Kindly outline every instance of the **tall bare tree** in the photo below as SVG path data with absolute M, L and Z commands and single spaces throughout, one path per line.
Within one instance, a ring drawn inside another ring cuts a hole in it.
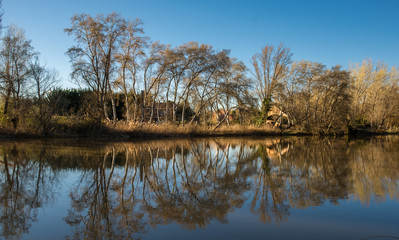
M 241 114 L 243 110 L 249 106 L 253 105 L 253 99 L 250 95 L 250 91 L 252 87 L 250 79 L 246 75 L 247 70 L 245 65 L 241 62 L 231 57 L 228 64 L 227 69 L 221 73 L 221 78 L 218 83 L 217 94 L 217 98 L 218 105 L 222 107 L 224 115 L 220 122 L 221 124 L 225 119 L 230 126 L 230 115 L 233 110 L 237 110 L 239 115 L 239 120 L 241 124 L 242 118 Z
M 187 66 L 186 71 L 184 74 L 184 80 L 182 86 L 182 93 L 179 99 L 178 105 L 182 102 L 182 111 L 181 124 L 184 125 L 185 119 L 186 109 L 189 103 L 189 98 L 193 91 L 195 85 L 201 80 L 201 76 L 205 74 L 210 72 L 217 71 L 219 62 L 217 58 L 215 57 L 217 53 L 210 45 L 203 44 L 199 44 L 196 42 L 190 42 L 179 47 L 185 57 L 185 66 Z
M 177 47 L 172 49 L 168 48 L 165 50 L 163 54 L 166 61 L 166 67 L 167 65 L 166 71 L 168 78 L 166 90 L 166 100 L 168 104 L 166 104 L 166 119 L 168 119 L 169 108 L 169 95 L 172 95 L 172 121 L 175 122 L 176 120 L 176 113 L 179 102 L 179 93 L 182 91 L 178 91 L 182 88 L 182 84 L 184 77 L 185 73 L 189 67 L 189 63 L 186 59 L 182 47 Z
M 2 40 L 2 43 L 0 51 L 0 88 L 5 99 L 4 114 L 11 114 L 11 119 L 15 128 L 17 128 L 18 123 L 21 112 L 21 99 L 25 89 L 28 80 L 30 76 L 30 72 L 29 63 L 36 53 L 35 53 L 30 41 L 27 39 L 23 30 L 14 25 L 11 25 Z M 10 104 L 11 106 L 11 112 L 9 112 Z
M 351 96 L 349 91 L 350 87 L 350 75 L 348 71 L 342 70 L 340 66 L 338 65 L 326 71 L 319 77 L 316 86 L 315 91 L 320 100 L 319 104 L 315 113 L 315 120 L 314 125 L 317 132 L 325 133 L 336 132 L 345 130 L 349 123 L 348 117 L 350 108 Z
M 204 122 L 206 122 L 207 107 L 208 109 L 211 104 L 217 104 L 218 98 L 222 97 L 221 96 L 218 91 L 222 80 L 226 75 L 232 65 L 231 62 L 232 59 L 229 56 L 230 51 L 226 50 L 223 50 L 219 52 L 216 51 L 210 54 L 209 58 L 209 62 L 212 63 L 209 67 L 199 78 L 194 84 L 193 90 L 191 95 L 192 101 L 192 106 L 195 112 L 191 120 L 192 123 L 196 118 L 200 120 L 202 114 Z
M 267 114 L 270 109 L 273 99 L 273 95 L 277 86 L 282 83 L 281 81 L 287 73 L 290 65 L 292 61 L 292 54 L 289 48 L 284 47 L 282 43 L 276 48 L 271 45 L 267 45 L 263 48 L 260 53 L 255 54 L 252 58 L 252 62 L 253 70 L 252 74 L 255 80 L 257 93 L 262 104 L 262 117 L 264 121 L 267 117 Z
M 135 105 L 134 113 L 135 112 L 137 111 L 138 101 L 138 88 L 137 84 L 138 80 L 138 73 L 140 69 L 140 60 L 144 59 L 145 53 L 144 51 L 147 45 L 147 38 L 143 36 L 144 32 L 142 26 L 143 22 L 139 19 L 135 19 L 127 22 L 126 30 L 121 39 L 120 49 L 116 56 L 116 60 L 119 65 L 119 76 L 116 83 L 122 91 L 125 97 L 126 107 L 126 119 L 128 123 L 131 119 L 130 108 L 130 104 L 131 100 L 129 97 L 129 93 L 132 94 Z M 134 114 L 133 119 L 135 119 L 135 114 Z
M 112 120 L 115 124 L 117 120 L 116 109 L 114 92 L 112 86 L 111 81 L 116 79 L 111 79 L 116 70 L 115 65 L 115 57 L 117 53 L 118 49 L 120 45 L 120 41 L 124 34 L 126 30 L 126 20 L 116 13 L 112 13 L 106 16 L 102 15 L 98 15 L 97 18 L 101 26 L 101 33 L 100 37 L 101 43 L 101 55 L 103 63 L 104 69 L 104 79 L 108 87 L 109 94 L 112 106 Z
M 300 125 L 306 130 L 310 130 L 311 118 L 314 114 L 320 97 L 316 96 L 314 90 L 317 83 L 317 79 L 322 75 L 325 70 L 325 66 L 319 63 L 318 63 L 305 60 L 293 63 L 289 73 L 283 78 L 282 85 L 277 89 L 278 93 L 278 100 L 277 105 L 288 117 L 289 125 Z
M 33 105 L 30 109 L 34 118 L 37 122 L 39 135 L 40 134 L 46 135 L 48 130 L 48 126 L 50 123 L 55 111 L 55 106 L 51 105 L 47 96 L 51 90 L 55 88 L 59 82 L 58 73 L 57 71 L 49 69 L 44 65 L 41 64 L 37 55 L 33 60 L 30 64 L 31 78 L 31 84 L 32 88 L 31 92 L 33 100 Z
M 382 63 L 374 63 L 370 60 L 366 60 L 359 64 L 350 65 L 350 70 L 352 78 L 351 85 L 351 94 L 353 98 L 351 109 L 351 119 L 353 124 L 358 124 L 365 125 L 369 124 L 373 127 L 378 128 L 389 128 L 398 125 L 398 120 L 399 113 L 398 109 L 399 105 L 399 80 L 398 69 L 393 66 L 390 70 L 387 65 Z
M 350 77 L 349 73 L 337 66 L 327 70 L 323 64 L 306 61 L 302 61 L 294 63 L 289 74 L 284 80 L 284 87 L 278 88 L 278 96 L 279 100 L 277 104 L 287 115 L 291 126 L 295 126 L 305 131 L 316 133 L 328 133 L 346 130 L 351 98 L 349 89 Z
M 158 94 L 159 94 L 161 85 L 166 81 L 165 77 L 166 73 L 166 61 L 163 57 L 163 53 L 167 48 L 167 46 L 158 42 L 155 42 L 150 45 L 149 50 L 144 60 L 143 65 L 143 83 L 142 100 L 141 104 L 142 108 L 142 122 L 144 119 L 144 107 L 149 107 L 150 111 L 149 123 L 151 122 L 154 116 L 154 110 L 156 101 L 157 99 L 159 103 Z
M 71 28 L 66 28 L 65 32 L 75 37 L 77 45 L 70 48 L 67 52 L 70 58 L 72 65 L 72 78 L 89 87 L 98 95 L 98 108 L 103 110 L 104 114 L 98 116 L 99 123 L 103 116 L 108 118 L 106 103 L 106 97 L 108 93 L 111 99 L 113 114 L 113 121 L 116 122 L 116 108 L 111 83 L 111 79 L 115 70 L 115 55 L 122 36 L 126 28 L 126 21 L 115 12 L 106 16 L 100 15 L 95 17 L 85 14 L 80 14 L 73 16 L 71 20 L 72 24 Z

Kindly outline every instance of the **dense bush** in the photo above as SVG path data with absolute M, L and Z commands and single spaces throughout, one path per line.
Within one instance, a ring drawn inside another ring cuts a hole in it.
M 87 112 L 87 107 L 86 100 L 92 98 L 93 93 L 89 90 L 85 89 L 65 89 L 57 88 L 53 90 L 48 94 L 49 101 L 55 108 L 54 114 L 62 116 L 74 115 L 79 114 L 86 110 Z

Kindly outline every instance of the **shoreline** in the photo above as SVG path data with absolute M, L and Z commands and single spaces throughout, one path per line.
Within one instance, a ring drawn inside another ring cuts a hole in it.
M 297 136 L 334 137 L 340 136 L 357 137 L 387 135 L 398 135 L 399 131 L 385 131 L 370 129 L 356 129 L 351 133 L 345 133 L 313 134 L 308 132 L 304 132 L 291 130 L 275 129 L 263 127 L 245 126 L 224 126 L 219 129 L 215 130 L 209 127 L 203 126 L 190 126 L 160 125 L 149 124 L 147 125 L 130 127 L 122 126 L 106 125 L 94 130 L 85 132 L 84 130 L 76 129 L 73 131 L 65 131 L 55 130 L 55 132 L 45 135 L 21 131 L 16 131 L 12 129 L 0 128 L 0 140 L 13 139 L 93 139 L 116 140 L 143 140 L 166 139 L 203 138 L 213 138 L 224 137 L 228 138 L 241 137 L 286 137 Z

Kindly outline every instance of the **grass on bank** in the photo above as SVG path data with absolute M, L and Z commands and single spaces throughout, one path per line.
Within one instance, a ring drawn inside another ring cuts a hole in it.
M 262 127 L 253 126 L 253 125 L 248 126 L 238 125 L 224 125 L 217 128 L 215 126 L 191 125 L 189 124 L 184 126 L 173 124 L 150 124 L 146 123 L 142 124 L 137 123 L 135 124 L 128 124 L 121 123 L 114 125 L 110 124 L 106 127 L 112 131 L 110 132 L 117 132 L 121 133 L 126 134 L 131 137 L 135 136 L 140 137 L 164 136 L 165 137 L 196 136 L 245 136 L 268 135 L 281 135 L 282 131 L 278 128 L 274 129 L 270 127 L 266 126 Z
M 115 124 L 104 121 L 99 125 L 97 121 L 91 118 L 71 116 L 56 116 L 44 127 L 39 127 L 38 122 L 27 119 L 20 121 L 17 129 L 14 129 L 11 123 L 2 119 L 0 123 L 0 138 L 27 137 L 35 138 L 42 137 L 75 138 L 75 137 L 94 138 L 136 139 L 146 138 L 173 137 L 189 137 L 234 136 L 267 136 L 290 135 L 315 135 L 294 129 L 285 130 L 269 126 L 241 125 L 221 125 L 217 127 L 214 125 L 192 125 L 188 124 L 184 126 L 170 123 L 160 124 L 138 123 L 128 123 L 121 121 Z M 392 129 L 388 131 L 381 131 L 370 129 L 361 129 L 356 131 L 356 134 L 371 134 L 398 133 L 399 129 Z
M 37 127 L 37 123 L 30 121 L 21 121 L 17 129 L 13 128 L 12 124 L 4 124 L 4 121 L 0 126 L 0 137 L 81 137 L 128 138 L 144 138 L 167 137 L 183 137 L 206 136 L 245 136 L 280 135 L 283 133 L 281 129 L 264 126 L 260 127 L 252 125 L 248 126 L 238 125 L 222 125 L 216 128 L 214 125 L 207 126 L 190 124 L 183 126 L 176 124 L 169 123 L 161 124 L 137 123 L 127 123 L 121 121 L 115 124 L 103 121 L 99 127 L 95 119 L 80 117 L 69 117 L 57 116 L 44 128 Z

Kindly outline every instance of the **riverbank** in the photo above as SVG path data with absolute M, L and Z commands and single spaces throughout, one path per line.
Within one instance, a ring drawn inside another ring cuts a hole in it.
M 134 124 L 116 123 L 118 124 L 105 123 L 98 127 L 93 123 L 81 123 L 59 125 L 50 127 L 41 133 L 37 133 L 37 129 L 19 129 L 15 130 L 11 128 L 4 127 L 0 127 L 0 138 L 91 138 L 120 139 L 146 139 L 169 138 L 204 137 L 239 137 L 252 136 L 256 137 L 269 136 L 304 136 L 317 135 L 312 133 L 294 130 L 287 130 L 265 126 L 260 127 L 251 125 L 249 126 L 234 125 L 230 126 L 224 125 L 219 127 L 211 126 L 187 125 L 183 126 L 171 124 Z M 398 134 L 399 131 L 384 131 L 367 128 L 357 128 L 348 135 L 373 135 Z M 332 136 L 349 134 L 342 132 L 340 133 L 331 133 Z
M 99 127 L 97 126 L 83 124 L 65 125 L 53 127 L 42 134 L 35 132 L 34 129 L 22 129 L 15 130 L 11 128 L 0 128 L 0 138 L 98 138 L 121 139 L 144 139 L 167 138 L 198 137 L 243 136 L 270 136 L 293 135 L 307 135 L 304 133 L 300 133 L 292 131 L 284 131 L 280 129 L 275 129 L 268 127 L 244 126 L 235 125 L 233 126 L 221 126 L 217 128 L 214 126 L 204 126 L 188 125 L 184 126 L 169 124 L 127 124 L 119 123 L 115 125 L 111 124 L 104 124 Z

